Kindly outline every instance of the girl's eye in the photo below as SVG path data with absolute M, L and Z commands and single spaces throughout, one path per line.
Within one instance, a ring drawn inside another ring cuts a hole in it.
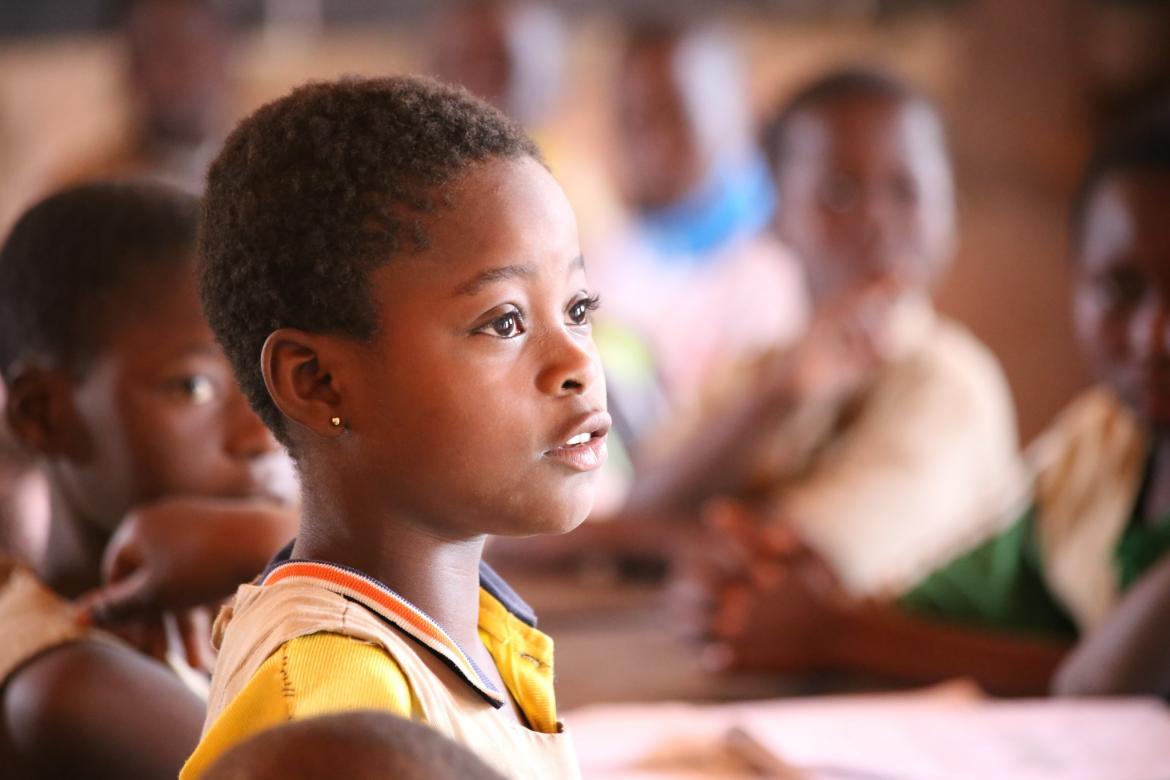
M 502 338 L 512 338 L 524 332 L 522 323 L 519 312 L 511 311 L 491 321 L 488 325 L 496 335 Z
M 589 297 L 577 300 L 570 307 L 568 311 L 568 315 L 571 322 L 576 325 L 584 325 L 590 321 L 590 313 L 598 309 L 600 305 L 600 298 L 597 294 Z

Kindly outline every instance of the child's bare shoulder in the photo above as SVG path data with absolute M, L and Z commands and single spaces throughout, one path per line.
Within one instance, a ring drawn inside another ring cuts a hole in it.
M 10 746 L 18 754 L 37 757 L 38 769 L 67 776 L 108 777 L 144 777 L 174 774 L 197 739 L 203 719 L 203 705 L 167 668 L 130 648 L 107 642 L 84 640 L 58 646 L 30 660 L 10 677 L 3 691 L 3 708 Z

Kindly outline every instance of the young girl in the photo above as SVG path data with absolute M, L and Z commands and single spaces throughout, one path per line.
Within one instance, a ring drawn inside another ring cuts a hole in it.
M 220 648 L 204 737 L 181 776 L 197 778 L 223 751 L 265 726 L 331 712 L 368 708 L 420 720 L 469 747 L 498 770 L 511 777 L 574 777 L 577 763 L 557 717 L 552 687 L 552 646 L 523 602 L 480 561 L 486 536 L 561 533 L 579 524 L 590 510 L 596 471 L 604 463 L 609 419 L 602 373 L 590 334 L 590 313 L 598 301 L 588 291 L 573 212 L 527 136 L 499 112 L 464 92 L 422 79 L 406 77 L 310 84 L 259 110 L 236 129 L 210 172 L 202 247 L 204 308 L 253 406 L 294 455 L 305 491 L 301 531 L 295 543 L 255 585 L 243 586 L 218 625 Z

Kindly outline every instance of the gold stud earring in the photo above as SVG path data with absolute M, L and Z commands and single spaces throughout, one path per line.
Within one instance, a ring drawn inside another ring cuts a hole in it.
M 330 421 L 331 425 L 334 427 L 341 427 L 342 422 L 341 418 L 337 416 L 333 416 Z

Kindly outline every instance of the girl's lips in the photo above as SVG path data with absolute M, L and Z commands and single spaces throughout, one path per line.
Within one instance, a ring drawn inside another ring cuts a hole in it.
M 604 464 L 607 458 L 607 449 L 606 438 L 603 434 L 593 436 L 586 442 L 574 445 L 562 445 L 549 450 L 544 453 L 544 457 L 566 466 L 574 470 L 584 472 L 596 470 Z

